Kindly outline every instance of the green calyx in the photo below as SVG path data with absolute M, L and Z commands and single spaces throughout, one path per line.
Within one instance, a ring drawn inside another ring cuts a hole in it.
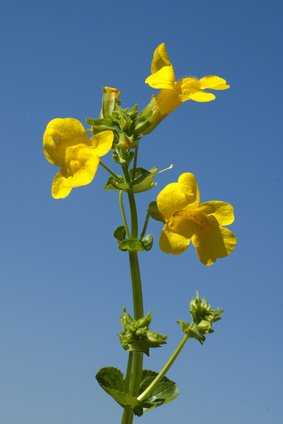
M 104 187 L 105 190 L 119 190 L 126 191 L 131 190 L 135 193 L 145 192 L 155 187 L 156 183 L 155 182 L 155 177 L 158 172 L 158 168 L 155 167 L 148 170 L 143 168 L 139 168 L 131 169 L 129 173 L 131 180 L 131 186 L 130 188 L 129 183 L 123 176 L 119 175 L 117 179 L 112 176 L 109 178 Z
M 213 308 L 208 302 L 205 298 L 201 298 L 197 292 L 197 296 L 191 300 L 189 307 L 189 311 L 192 317 L 192 323 L 188 323 L 184 321 L 180 320 L 178 322 L 183 332 L 191 337 L 197 339 L 200 343 L 204 343 L 207 334 L 214 332 L 213 325 L 215 322 L 221 319 L 224 311 L 220 308 Z
M 161 346 L 166 343 L 167 337 L 159 333 L 153 331 L 149 329 L 152 318 L 151 314 L 148 314 L 141 318 L 137 320 L 133 319 L 131 315 L 125 310 L 123 310 L 120 321 L 122 326 L 122 331 L 119 335 L 120 341 L 122 346 L 124 350 L 131 351 L 142 352 L 148 355 L 150 348 L 157 348 Z
M 163 222 L 164 222 L 164 218 L 160 212 L 158 208 L 157 203 L 156 201 L 151 201 L 148 207 L 148 211 L 151 218 L 158 221 Z
M 114 230 L 113 235 L 116 240 L 117 240 L 119 249 L 122 251 L 134 252 L 145 251 L 149 251 L 152 249 L 153 243 L 153 237 L 151 234 L 147 234 L 143 237 L 141 239 L 137 239 L 127 238 L 127 231 L 124 225 L 120 225 Z

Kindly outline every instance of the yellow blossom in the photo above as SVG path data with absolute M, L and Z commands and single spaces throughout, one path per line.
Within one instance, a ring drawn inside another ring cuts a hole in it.
M 160 89 L 160 91 L 153 99 L 151 107 L 158 109 L 161 116 L 165 116 L 176 109 L 181 103 L 190 100 L 198 102 L 209 102 L 215 99 L 215 94 L 206 91 L 207 89 L 218 90 L 224 90 L 229 88 L 229 85 L 224 78 L 214 75 L 205 76 L 199 79 L 195 77 L 190 76 L 177 80 L 175 74 L 174 68 L 171 62 L 167 52 L 165 43 L 161 43 L 154 51 L 151 67 L 151 75 L 146 78 L 145 82 L 151 87 L 156 89 Z
M 99 165 L 100 157 L 108 153 L 112 146 L 113 140 L 113 132 L 108 130 L 99 133 L 92 137 L 89 137 L 81 122 L 77 119 L 73 118 L 55 118 L 49 122 L 45 130 L 43 138 L 43 150 L 45 158 L 52 164 L 57 165 L 60 169 L 53 179 L 51 192 L 53 198 L 57 199 L 67 197 L 74 188 L 90 184 L 95 176 L 97 169 Z
M 171 183 L 161 190 L 157 197 L 157 204 L 159 211 L 163 217 L 165 223 L 160 238 L 160 247 L 163 252 L 178 255 L 185 251 L 191 242 L 196 249 L 199 259 L 204 265 L 208 266 L 214 263 L 218 259 L 229 255 L 235 248 L 237 241 L 235 235 L 225 226 L 233 223 L 234 219 L 233 207 L 231 204 L 216 200 L 205 202 L 200 202 L 200 195 L 197 182 L 195 176 L 191 173 L 183 173 L 179 177 L 177 182 Z

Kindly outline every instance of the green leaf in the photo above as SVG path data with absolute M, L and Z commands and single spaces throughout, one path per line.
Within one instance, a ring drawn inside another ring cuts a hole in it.
M 143 192 L 149 190 L 154 187 L 155 187 L 156 184 L 154 180 L 155 175 L 158 173 L 158 168 L 154 167 L 153 169 L 147 170 L 143 168 L 136 168 L 134 171 L 133 168 L 130 172 L 131 177 L 135 176 L 134 177 L 133 186 L 133 191 L 137 193 L 139 192 Z
M 122 176 L 119 176 L 119 180 L 118 180 L 111 176 L 107 181 L 104 187 L 104 188 L 106 191 L 111 190 L 128 190 L 129 188 L 128 184 L 127 184 Z
M 137 252 L 140 251 L 144 250 L 144 247 L 141 241 L 140 240 L 132 239 L 127 239 L 129 240 L 124 240 L 119 243 L 119 249 L 123 251 Z
M 119 226 L 114 230 L 113 234 L 114 238 L 118 240 L 119 241 L 121 241 L 125 239 L 126 235 L 126 230 L 124 226 L 122 225 L 123 226 Z
M 127 392 L 125 382 L 122 372 L 118 369 L 113 367 L 107 367 L 101 369 L 96 375 L 96 379 L 104 391 L 114 399 L 117 403 L 123 407 L 127 406 L 133 408 L 137 405 L 137 399 L 128 393 Z
M 151 249 L 153 245 L 153 236 L 150 234 L 149 234 L 144 237 L 143 237 L 141 241 L 145 250 L 147 251 L 151 250 Z
M 155 387 L 153 391 L 144 401 L 134 408 L 135 414 L 139 416 L 143 414 L 141 413 L 147 412 L 169 402 L 173 401 L 179 394 L 179 390 L 174 382 L 166 377 L 163 377 L 159 383 Z M 153 371 L 147 370 L 143 370 L 142 378 L 139 389 L 139 394 L 141 394 L 149 385 L 154 379 L 157 375 L 157 373 Z

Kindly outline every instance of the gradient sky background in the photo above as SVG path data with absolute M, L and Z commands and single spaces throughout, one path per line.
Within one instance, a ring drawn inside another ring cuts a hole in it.
M 121 409 L 96 385 L 95 374 L 100 367 L 112 365 L 124 369 L 127 356 L 118 343 L 119 317 L 123 304 L 132 309 L 127 256 L 117 250 L 111 231 L 120 223 L 116 194 L 102 191 L 107 176 L 101 169 L 94 184 L 76 191 L 65 201 L 52 200 L 48 191 L 55 169 L 44 160 L 41 150 L 42 134 L 47 122 L 54 117 L 76 117 L 83 120 L 88 116 L 97 116 L 100 106 L 101 88 L 105 85 L 117 86 L 123 91 L 123 105 L 139 104 L 144 107 L 153 91 L 143 83 L 148 74 L 152 52 L 159 42 L 165 41 L 179 77 L 190 75 L 219 74 L 231 81 L 231 90 L 219 94 L 216 102 L 209 104 L 186 103 L 163 122 L 153 134 L 145 138 L 141 149 L 143 165 L 165 167 L 174 162 L 174 169 L 161 175 L 157 183 L 160 188 L 184 171 L 192 171 L 198 176 L 203 200 L 220 199 L 234 203 L 237 218 L 233 228 L 239 239 L 238 248 L 232 256 L 207 269 L 199 263 L 192 248 L 180 257 L 167 256 L 160 252 L 156 243 L 151 253 L 140 255 L 144 285 L 145 309 L 154 313 L 153 328 L 169 335 L 169 342 L 165 348 L 153 351 L 150 368 L 158 371 L 181 337 L 175 320 L 187 318 L 187 303 L 198 288 L 215 306 L 224 306 L 225 316 L 203 347 L 196 343 L 190 343 L 169 375 L 181 388 L 181 396 L 172 404 L 153 411 L 136 422 L 169 424 L 173 422 L 232 424 L 247 423 L 282 424 L 282 312 L 283 308 L 282 267 L 282 25 L 282 3 L 278 1 L 142 1 L 64 1 L 45 1 L 5 2 L 1 8 L 0 25 L 1 61 L 0 74 L 1 172 L 0 365 L 0 422 L 7 424 L 68 424 L 119 423 Z M 139 196 L 141 208 L 156 195 L 156 190 Z M 158 238 L 161 226 L 153 222 L 149 229 Z

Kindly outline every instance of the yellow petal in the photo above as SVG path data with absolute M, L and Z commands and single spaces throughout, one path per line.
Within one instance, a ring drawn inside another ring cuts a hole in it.
M 228 89 L 230 86 L 225 79 L 215 75 L 209 75 L 200 79 L 201 89 L 206 89 L 223 90 Z
M 68 148 L 66 152 L 66 158 L 67 166 L 66 171 L 68 175 L 68 181 L 72 188 L 78 187 L 90 184 L 94 178 L 99 164 L 99 157 L 97 156 L 95 148 L 87 146 L 80 145 L 74 146 Z
M 89 140 L 86 132 L 83 126 L 79 120 L 74 118 L 55 118 L 49 122 L 44 133 L 43 138 L 43 150 L 45 158 L 51 163 L 60 166 L 64 166 L 65 154 L 67 147 L 78 144 L 88 144 Z
M 154 51 L 152 60 L 151 69 L 151 73 L 155 73 L 163 67 L 167 65 L 171 65 L 171 62 L 168 55 L 165 43 L 160 43 Z
M 114 135 L 112 131 L 107 130 L 101 132 L 97 134 L 91 139 L 91 143 L 94 148 L 95 148 L 95 152 L 97 156 L 101 157 L 105 155 L 111 150 L 113 142 Z
M 235 235 L 228 229 L 224 227 L 220 227 L 215 217 L 209 215 L 208 219 L 209 225 L 208 225 L 201 229 L 198 233 L 193 236 L 192 241 L 197 251 L 198 256 L 200 260 L 204 265 L 208 266 L 213 264 L 217 259 L 230 255 L 234 249 L 236 245 L 237 241 Z
M 203 213 L 207 215 L 211 215 L 215 217 L 220 225 L 228 225 L 233 223 L 234 221 L 234 209 L 232 205 L 228 203 L 221 201 L 209 201 L 203 203 L 199 206 L 199 210 Z
M 65 178 L 60 172 L 55 175 L 55 176 L 52 183 L 51 192 L 53 198 L 56 199 L 60 199 L 65 198 L 69 195 L 72 190 L 72 188 L 69 183 L 68 178 Z
M 176 212 L 180 211 L 190 205 L 194 206 L 195 204 L 197 205 L 199 201 L 199 191 L 197 183 L 195 176 L 191 173 L 183 173 L 178 177 L 178 182 L 169 184 L 162 189 L 158 195 L 156 200 L 158 208 L 160 212 L 165 218 L 169 218 L 171 216 Z
M 145 83 L 149 85 L 150 87 L 158 89 L 174 89 L 175 87 L 175 75 L 174 70 L 172 65 L 167 65 L 169 66 L 164 66 L 159 70 L 148 77 L 146 78 Z
M 186 194 L 190 199 L 190 203 L 199 202 L 200 200 L 200 194 L 199 189 L 196 178 L 192 173 L 187 172 L 181 174 L 178 179 L 178 183 L 182 185 L 184 190 Z
M 192 100 L 198 102 L 209 102 L 215 100 L 216 96 L 214 94 L 205 92 L 206 91 L 197 91 L 197 92 L 189 94 L 186 98 L 186 100 Z M 185 98 L 185 96 L 182 97 Z M 182 101 L 184 101 L 183 99 Z
M 165 219 L 172 215 L 176 212 L 181 210 L 187 206 L 189 202 L 189 200 L 184 190 L 182 185 L 177 183 L 170 183 L 161 190 L 156 199 L 158 208 L 161 213 Z
M 165 253 L 173 254 L 176 255 L 180 254 L 185 251 L 188 247 L 190 243 L 190 240 L 183 237 L 175 233 L 168 231 L 164 229 L 161 233 L 160 240 L 159 245 L 160 243 L 160 249 Z
M 167 222 L 167 229 L 182 236 L 188 239 L 190 239 L 196 231 L 198 227 L 194 220 L 193 220 L 191 216 L 187 215 L 185 211 L 179 211 L 181 212 L 176 212 Z

